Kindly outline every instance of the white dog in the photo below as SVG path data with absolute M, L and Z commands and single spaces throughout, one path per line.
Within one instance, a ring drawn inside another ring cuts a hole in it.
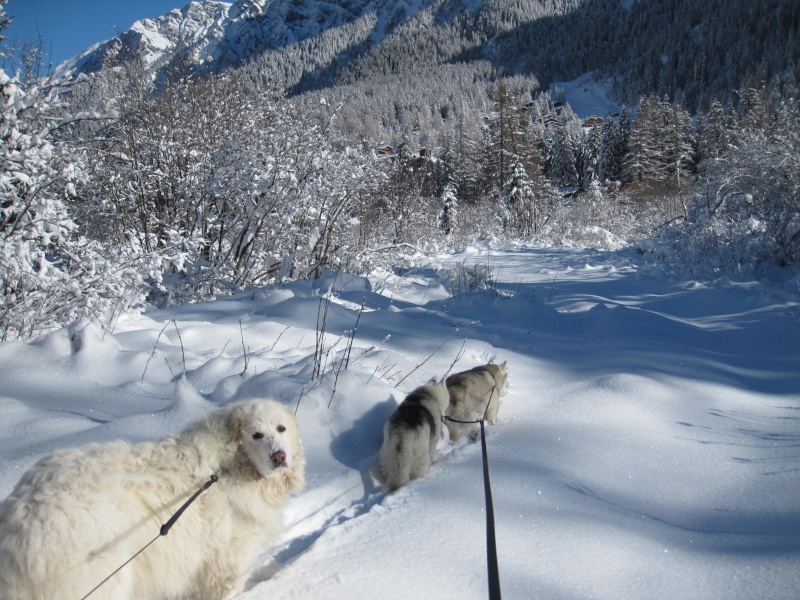
M 393 491 L 405 484 L 410 480 L 426 475 L 436 456 L 436 448 L 442 428 L 441 420 L 443 413 L 449 402 L 449 396 L 445 385 L 443 381 L 420 386 L 409 394 L 390 417 L 384 427 L 384 439 L 379 455 L 379 466 L 387 489 Z
M 499 365 L 491 361 L 487 364 L 475 367 L 469 370 L 449 376 L 446 381 L 450 397 L 450 401 L 445 416 L 456 421 L 449 420 L 447 426 L 450 433 L 451 441 L 455 441 L 468 434 L 473 441 L 478 440 L 480 426 L 473 423 L 461 423 L 457 421 L 480 421 L 486 414 L 486 419 L 491 425 L 496 422 L 499 409 L 499 397 L 506 392 L 506 361 Z
M 185 431 L 161 440 L 132 445 L 122 441 L 64 450 L 43 459 L 26 473 L 0 508 L 0 600 L 79 600 L 88 594 L 110 574 L 152 541 L 151 545 L 92 594 L 90 600 L 178 598 L 207 599 L 227 598 L 242 592 L 250 566 L 258 551 L 276 537 L 283 525 L 281 508 L 289 493 L 304 486 L 305 459 L 295 419 L 286 407 L 270 399 L 234 404 L 218 410 Z M 159 537 L 160 527 L 215 474 L 219 480 L 196 498 L 166 535 Z

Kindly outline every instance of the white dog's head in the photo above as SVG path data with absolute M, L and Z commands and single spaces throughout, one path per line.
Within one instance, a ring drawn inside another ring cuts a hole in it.
M 278 477 L 286 481 L 287 489 L 298 492 L 304 485 L 305 459 L 296 421 L 292 413 L 284 405 L 272 400 L 254 400 L 231 406 L 231 416 L 239 451 L 260 476 L 265 479 Z

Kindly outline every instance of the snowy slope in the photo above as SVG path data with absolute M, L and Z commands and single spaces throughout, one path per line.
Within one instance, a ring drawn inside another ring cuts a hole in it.
M 308 488 L 288 504 L 286 534 L 260 558 L 243 599 L 414 598 L 486 598 L 484 506 L 479 444 L 440 444 L 440 459 L 428 475 L 387 496 L 372 476 L 383 423 L 406 392 L 429 378 L 495 359 L 509 361 L 509 393 L 502 400 L 499 423 L 487 431 L 502 588 L 505 598 L 665 598 L 786 599 L 800 596 L 800 307 L 796 297 L 759 283 L 723 283 L 713 286 L 667 278 L 630 251 L 609 253 L 555 248 L 491 252 L 473 249 L 459 255 L 417 259 L 418 269 L 364 279 L 339 276 L 246 293 L 233 298 L 122 318 L 107 331 L 95 322 L 56 332 L 33 342 L 0 344 L 0 494 L 7 495 L 23 471 L 42 455 L 60 447 L 118 438 L 138 441 L 178 429 L 220 403 L 267 394 L 296 408 L 308 459 Z M 324 378 L 311 382 L 320 294 L 329 299 Z M 355 322 L 359 321 L 346 369 L 342 363 Z M 489 275 L 481 290 L 468 287 Z
M 582 75 L 574 80 L 554 82 L 550 84 L 550 91 L 553 98 L 557 97 L 559 92 L 563 93 L 565 99 L 577 117 L 583 120 L 592 117 L 603 117 L 610 114 L 615 114 L 621 110 L 621 106 L 611 99 L 611 83 L 610 79 L 596 80 L 594 74 L 590 72 Z

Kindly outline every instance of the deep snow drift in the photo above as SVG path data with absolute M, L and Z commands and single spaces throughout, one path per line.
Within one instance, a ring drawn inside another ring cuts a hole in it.
M 220 403 L 267 395 L 295 407 L 308 457 L 308 487 L 288 504 L 286 535 L 260 559 L 243 599 L 423 598 L 486 598 L 484 505 L 479 444 L 441 442 L 441 456 L 429 475 L 388 496 L 371 475 L 385 420 L 408 390 L 429 379 L 495 359 L 509 362 L 509 392 L 502 400 L 498 425 L 487 429 L 502 590 L 505 598 L 666 598 L 786 599 L 800 596 L 800 306 L 796 297 L 771 284 L 721 282 L 714 286 L 666 278 L 633 252 L 601 253 L 588 250 L 523 249 L 489 253 L 477 250 L 420 262 L 417 269 L 363 279 L 341 275 L 246 293 L 232 298 L 127 317 L 114 324 L 83 323 L 31 342 L 0 344 L 0 492 L 5 498 L 23 472 L 41 456 L 61 447 L 117 438 L 139 441 L 179 429 Z M 318 324 L 327 309 L 320 378 L 312 381 Z

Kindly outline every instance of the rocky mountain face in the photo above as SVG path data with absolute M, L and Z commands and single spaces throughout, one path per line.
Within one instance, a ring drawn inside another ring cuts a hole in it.
M 157 19 L 145 19 L 134 23 L 132 27 L 115 37 L 95 45 L 60 66 L 61 70 L 74 69 L 80 73 L 91 73 L 116 66 L 124 61 L 137 58 L 154 68 L 167 61 L 179 51 L 187 52 L 200 63 L 213 59 L 218 53 L 219 41 L 225 38 L 226 25 L 230 20 L 232 4 L 210 0 L 206 2 L 191 2 L 181 9 L 176 9 Z
M 403 2 L 395 0 L 350 0 L 328 1 L 306 0 L 238 0 L 232 3 L 207 0 L 203 2 L 194 1 L 159 18 L 139 20 L 129 29 L 116 37 L 91 47 L 60 67 L 74 69 L 78 72 L 89 73 L 108 68 L 135 57 L 156 71 L 178 56 L 200 69 L 222 70 L 258 57 L 266 52 L 295 44 L 356 21 L 371 12 L 382 22 L 388 16 L 399 20 L 412 10 L 436 3 L 430 0 Z

